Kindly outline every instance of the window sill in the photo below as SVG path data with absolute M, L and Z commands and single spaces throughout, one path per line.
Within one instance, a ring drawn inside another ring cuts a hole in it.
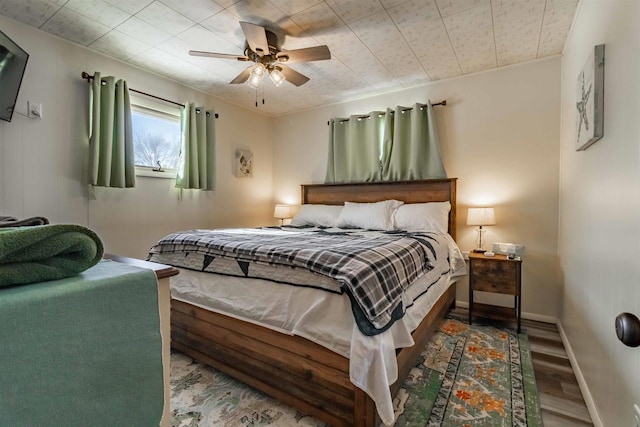
M 156 171 L 151 168 L 143 167 L 136 167 L 135 170 L 136 176 L 149 177 L 155 178 L 170 179 L 175 179 L 178 172 L 174 169 L 166 169 L 162 171 Z

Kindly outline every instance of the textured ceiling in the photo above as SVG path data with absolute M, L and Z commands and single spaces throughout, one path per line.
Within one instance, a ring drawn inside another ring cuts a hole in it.
M 579 0 L 229 0 L 0 0 L 1 14 L 113 57 L 152 71 L 245 107 L 254 108 L 256 96 L 267 101 L 257 109 L 266 114 L 275 115 L 388 91 L 531 60 L 561 53 Z M 287 83 L 277 88 L 266 78 L 257 92 L 247 85 L 227 84 L 249 64 L 230 60 L 188 56 L 188 50 L 202 50 L 242 55 L 245 40 L 238 21 L 245 21 L 263 25 L 277 34 L 285 50 L 327 44 L 332 52 L 332 60 L 290 65 L 312 79 L 300 88 Z

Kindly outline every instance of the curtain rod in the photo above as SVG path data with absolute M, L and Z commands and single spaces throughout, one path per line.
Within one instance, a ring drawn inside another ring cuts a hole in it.
M 184 104 L 174 101 L 167 99 L 151 94 L 131 88 L 129 88 L 129 91 L 137 93 L 153 98 L 169 103 L 185 108 Z M 88 82 L 94 79 L 94 76 L 87 73 L 87 72 L 83 71 L 81 75 L 84 80 L 85 78 Z M 219 113 L 214 113 L 215 118 L 219 117 Z
M 442 101 L 436 103 L 432 103 L 431 106 L 444 106 L 448 105 L 446 100 L 442 100 Z M 409 111 L 413 110 L 413 107 L 406 107 L 408 108 L 404 108 L 400 111 L 404 112 L 405 111 Z M 368 114 L 366 115 L 357 116 L 359 119 L 368 118 L 371 116 Z M 339 120 L 340 123 L 344 122 L 349 121 L 349 119 Z M 384 115 L 387 113 L 385 112 L 381 112 L 380 115 Z M 329 125 L 331 121 L 327 121 L 327 125 Z M 392 115 L 396 111 L 391 111 Z

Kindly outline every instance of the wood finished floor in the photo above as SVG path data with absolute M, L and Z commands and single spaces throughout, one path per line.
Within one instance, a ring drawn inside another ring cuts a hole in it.
M 556 325 L 523 319 L 522 328 L 528 334 L 537 385 L 541 404 L 544 427 L 579 426 L 593 426 L 591 419 L 559 334 Z M 468 312 L 466 309 L 456 308 L 454 313 L 466 316 Z

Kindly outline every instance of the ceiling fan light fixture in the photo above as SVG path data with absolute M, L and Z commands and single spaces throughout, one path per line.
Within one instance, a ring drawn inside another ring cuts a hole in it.
M 269 75 L 272 81 L 276 87 L 279 87 L 286 79 L 285 75 L 277 68 L 273 68 L 270 72 Z
M 253 88 L 258 88 L 264 77 L 265 73 L 265 67 L 262 63 L 258 63 L 252 67 L 249 77 L 246 83 Z
M 247 81 L 247 84 L 253 88 L 258 88 L 264 77 L 264 75 L 260 75 L 252 73 Z
M 263 77 L 265 73 L 266 69 L 264 65 L 264 64 L 258 62 L 258 63 L 255 64 L 251 72 L 251 74 L 253 74 L 258 75 Z

